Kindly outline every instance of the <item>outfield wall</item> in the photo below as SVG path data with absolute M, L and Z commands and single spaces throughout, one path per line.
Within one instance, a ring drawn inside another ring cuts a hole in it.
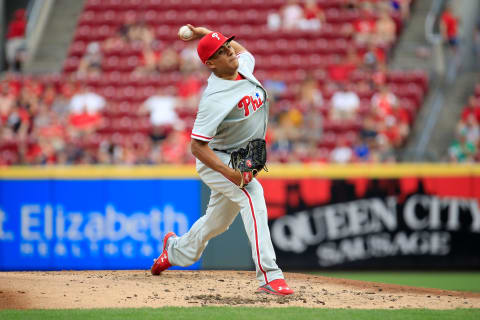
M 194 177 L 191 168 L 186 168 L 187 174 L 183 174 L 180 168 L 175 168 L 177 173 L 174 177 L 169 174 L 169 168 L 158 168 L 152 171 L 156 173 L 151 176 L 149 168 L 76 168 L 20 168 L 2 169 L 0 185 L 0 270 L 105 269 L 147 269 L 162 250 L 162 240 L 165 233 L 171 231 L 181 234 L 185 233 L 200 216 L 200 181 Z M 196 263 L 190 269 L 198 269 L 201 263 Z
M 480 242 L 480 212 L 478 204 L 480 197 L 480 175 L 477 166 L 425 165 L 384 165 L 342 168 L 338 166 L 325 168 L 314 168 L 311 172 L 295 170 L 301 178 L 294 178 L 294 172 L 287 172 L 288 178 L 272 177 L 263 181 L 270 218 L 270 230 L 279 263 L 289 270 L 322 269 L 441 269 L 480 269 L 480 252 L 477 247 Z
M 480 195 L 480 166 L 466 165 L 462 166 L 421 164 L 415 165 L 353 165 L 269 166 L 269 172 L 260 174 L 270 216 L 270 229 L 279 265 L 286 270 L 304 269 L 473 268 L 480 268 L 480 255 L 476 247 L 480 239 L 480 211 L 477 206 Z M 116 269 L 147 269 L 161 249 L 163 235 L 171 230 L 183 235 L 203 213 L 208 201 L 208 189 L 201 183 L 192 166 L 162 166 L 158 167 L 13 167 L 0 169 L 0 270 Z M 189 268 L 226 269 L 249 269 L 253 267 L 249 247 L 241 220 L 238 216 L 229 231 L 210 241 L 201 261 Z

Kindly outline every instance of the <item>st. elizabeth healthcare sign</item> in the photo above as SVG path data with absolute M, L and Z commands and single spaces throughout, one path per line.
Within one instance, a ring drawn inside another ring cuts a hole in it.
M 185 233 L 200 216 L 200 182 L 196 179 L 180 179 L 170 178 L 154 179 L 130 177 L 118 177 L 92 178 L 65 178 L 59 177 L 30 179 L 26 178 L 1 178 L 0 183 L 0 270 L 57 270 L 100 269 L 148 269 L 162 250 L 163 235 L 172 230 L 180 235 Z M 196 263 L 189 269 L 198 269 L 200 264 Z

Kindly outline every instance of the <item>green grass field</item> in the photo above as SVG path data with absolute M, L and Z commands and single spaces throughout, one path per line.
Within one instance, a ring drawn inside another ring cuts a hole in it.
M 297 319 L 302 320 L 306 319 L 339 320 L 347 319 L 362 320 L 397 320 L 416 319 L 429 320 L 460 319 L 464 320 L 479 319 L 480 309 L 465 309 L 440 311 L 416 309 L 404 310 L 362 310 L 328 309 L 286 308 L 248 308 L 226 307 L 205 307 L 201 308 L 170 308 L 150 309 L 146 308 L 138 309 L 103 309 L 81 310 L 41 310 L 19 311 L 0 311 L 1 320 L 26 319 L 30 320 L 41 319 L 55 320 L 62 319 L 76 320 L 95 319 L 102 320 L 111 319 L 174 320 L 183 320 L 226 319 L 230 320 L 243 319 L 251 320 L 255 319 L 268 320 Z
M 79 310 L 0 310 L 0 319 L 5 320 L 22 319 L 49 319 L 53 320 L 64 319 L 74 320 L 97 319 L 150 319 L 155 320 L 166 319 L 170 320 L 185 319 L 191 320 L 216 319 L 249 319 L 273 320 L 288 319 L 357 320 L 385 319 L 400 320 L 418 319 L 427 320 L 459 319 L 466 320 L 480 319 L 480 309 L 433 310 L 415 309 L 387 310 L 320 309 L 302 308 L 260 308 L 238 307 L 201 307 L 183 308 L 170 307 L 154 309 L 149 308 L 133 309 L 101 309 Z M 358 280 L 436 288 L 451 290 L 459 290 L 480 292 L 480 273 L 438 272 L 328 272 L 316 273 L 317 274 L 330 277 L 338 277 Z
M 434 288 L 449 290 L 477 292 L 480 292 L 480 272 L 313 272 L 312 274 L 329 277 L 351 279 L 356 280 L 376 282 L 413 286 L 417 287 Z

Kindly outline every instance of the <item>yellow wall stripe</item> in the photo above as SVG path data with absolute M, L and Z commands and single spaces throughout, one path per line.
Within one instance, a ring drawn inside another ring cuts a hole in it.
M 466 176 L 480 173 L 480 166 L 469 165 L 433 164 L 427 163 L 423 164 L 418 163 L 414 164 L 353 164 L 347 165 L 327 164 L 323 165 L 319 164 L 305 165 L 271 166 L 271 172 L 267 174 L 270 177 L 289 177 L 287 178 L 301 177 L 305 178 L 312 177 L 337 178 L 367 177 L 374 178 L 390 178 L 412 176 Z
M 320 164 L 306 164 L 272 165 L 268 166 L 270 172 L 261 172 L 260 178 L 341 178 L 364 177 L 390 178 L 410 176 L 438 176 L 442 177 L 449 176 L 459 176 L 480 175 L 480 165 L 471 165 L 419 163 L 415 164 L 353 164 L 348 165 Z M 198 178 L 194 165 L 163 165 L 161 166 L 54 166 L 22 167 L 18 166 L 8 167 L 0 167 L 0 179 L 43 179 L 47 178 L 64 179 L 97 179 L 101 178 L 122 179 L 180 178 L 181 179 Z
M 181 166 L 166 165 L 162 166 L 70 166 L 55 166 L 33 167 L 11 167 L 0 169 L 0 178 L 5 179 L 42 179 L 46 178 L 67 179 L 99 179 L 103 178 L 116 179 L 125 179 L 175 178 L 195 178 L 197 175 L 194 166 Z

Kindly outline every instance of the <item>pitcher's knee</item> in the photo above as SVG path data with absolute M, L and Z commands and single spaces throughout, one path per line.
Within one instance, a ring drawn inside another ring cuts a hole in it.
M 214 226 L 207 232 L 206 239 L 209 240 L 214 237 L 221 234 L 229 229 L 229 226 L 221 225 L 217 225 L 219 226 Z

